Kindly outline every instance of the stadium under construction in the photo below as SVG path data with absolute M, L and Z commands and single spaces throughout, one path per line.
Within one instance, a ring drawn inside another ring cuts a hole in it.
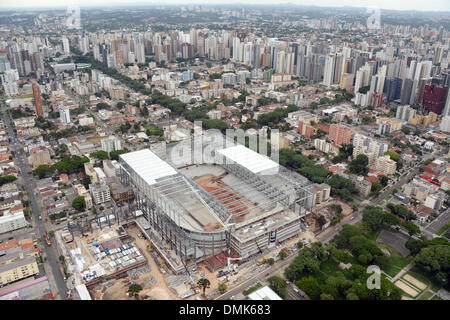
M 120 155 L 120 178 L 123 183 L 132 187 L 136 196 L 135 208 L 142 212 L 146 232 L 153 241 L 169 248 L 171 255 L 166 257 L 174 269 L 183 269 L 217 254 L 232 251 L 234 255 L 247 258 L 296 236 L 301 232 L 302 221 L 310 212 L 313 205 L 313 195 L 309 190 L 313 184 L 306 178 L 285 168 L 269 158 L 254 151 L 219 134 L 204 134 L 193 139 L 183 141 L 168 149 L 166 155 L 161 157 L 147 149 Z M 209 157 L 199 157 L 195 150 L 208 150 Z

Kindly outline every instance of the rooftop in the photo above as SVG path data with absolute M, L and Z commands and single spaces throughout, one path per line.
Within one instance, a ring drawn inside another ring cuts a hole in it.
M 157 179 L 169 176 L 176 175 L 177 173 L 170 165 L 161 159 L 154 153 L 148 149 L 145 149 L 138 151 L 120 155 L 121 158 L 146 182 L 150 185 L 153 185 L 157 183 Z
M 277 172 L 279 167 L 277 163 L 262 155 L 242 145 L 237 145 L 224 149 L 218 150 L 218 152 L 234 162 L 246 168 L 254 173 L 260 173 L 264 171 L 270 171 L 272 174 Z

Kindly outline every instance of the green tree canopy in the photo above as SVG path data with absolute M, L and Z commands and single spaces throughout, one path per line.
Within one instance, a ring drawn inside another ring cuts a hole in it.
M 77 196 L 72 202 L 72 207 L 79 211 L 83 211 L 84 210 L 86 206 L 85 199 L 83 196 Z

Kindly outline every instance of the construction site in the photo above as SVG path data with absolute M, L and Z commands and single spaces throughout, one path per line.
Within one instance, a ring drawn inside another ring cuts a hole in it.
M 244 146 L 228 140 L 222 136 L 205 134 L 192 140 L 185 140 L 168 149 L 165 157 L 161 158 L 148 149 L 120 155 L 120 178 L 123 183 L 133 188 L 136 198 L 136 209 L 143 213 L 135 221 L 155 246 L 174 273 L 183 273 L 204 261 L 211 271 L 220 268 L 227 264 L 227 258 L 239 258 L 248 259 L 289 239 L 296 238 L 305 227 L 305 220 L 310 214 L 314 199 L 308 188 L 311 184 L 308 179 L 279 165 L 270 159 Z M 193 150 L 195 145 L 212 151 L 213 161 L 193 161 Z
M 73 235 L 65 229 L 56 232 L 55 237 L 57 241 L 59 250 L 65 258 L 67 272 L 70 276 L 67 282 L 69 289 L 76 289 L 81 299 L 110 300 L 123 300 L 134 299 L 127 295 L 130 284 L 137 283 L 144 287 L 140 294 L 140 299 L 163 300 L 173 300 L 191 297 L 198 293 L 195 284 L 201 275 L 175 275 L 156 249 L 144 235 L 135 221 L 120 223 L 116 222 L 101 229 L 94 226 L 91 232 L 80 233 L 76 231 Z
M 332 224 L 333 220 L 338 218 L 338 221 L 347 217 L 353 213 L 351 206 L 344 202 L 339 200 L 332 200 L 319 204 L 314 207 L 311 214 L 306 221 L 310 227 L 310 230 L 316 233 L 320 232 Z M 322 226 L 320 219 L 322 215 L 324 224 Z M 336 211 L 338 206 L 340 209 Z

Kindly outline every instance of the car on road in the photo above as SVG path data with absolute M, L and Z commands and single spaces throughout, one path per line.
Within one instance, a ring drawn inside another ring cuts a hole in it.
M 39 216 L 39 220 L 42 220 L 42 218 L 40 214 Z
M 352 220 L 356 217 L 353 216 L 349 219 Z

